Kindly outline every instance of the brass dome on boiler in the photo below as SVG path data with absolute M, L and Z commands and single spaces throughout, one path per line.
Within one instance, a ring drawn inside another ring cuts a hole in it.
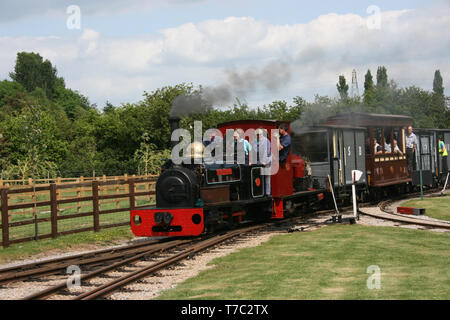
M 201 142 L 196 141 L 189 144 L 189 145 L 187 149 L 187 156 L 193 158 L 203 158 L 204 146 Z

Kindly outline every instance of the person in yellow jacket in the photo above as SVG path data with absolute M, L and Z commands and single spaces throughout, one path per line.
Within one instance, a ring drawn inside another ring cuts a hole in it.
M 445 144 L 442 138 L 440 138 L 438 144 L 439 148 L 439 152 L 442 157 L 442 167 L 443 171 L 442 172 L 446 174 L 448 171 L 447 160 L 448 152 Z

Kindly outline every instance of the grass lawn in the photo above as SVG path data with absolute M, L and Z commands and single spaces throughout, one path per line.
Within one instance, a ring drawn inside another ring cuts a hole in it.
M 401 206 L 419 208 L 426 208 L 426 215 L 433 218 L 450 221 L 450 196 L 446 196 L 442 197 L 424 198 L 423 200 L 417 199 L 419 200 L 412 200 L 401 204 Z
M 450 234 L 389 227 L 377 227 L 357 225 L 338 225 L 325 227 L 315 231 L 274 236 L 271 240 L 257 247 L 246 248 L 227 256 L 218 258 L 212 261 L 216 268 L 204 271 L 197 276 L 184 282 L 177 287 L 164 292 L 158 299 L 310 299 L 450 299 Z M 368 290 L 367 281 L 372 274 L 367 272 L 368 266 L 377 265 L 380 269 L 380 289 Z

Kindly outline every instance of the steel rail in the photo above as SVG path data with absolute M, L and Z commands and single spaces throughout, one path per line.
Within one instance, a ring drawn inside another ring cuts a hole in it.
M 67 256 L 44 260 L 25 264 L 17 265 L 1 269 L 0 270 L 0 284 L 4 284 L 9 282 L 28 278 L 32 276 L 54 274 L 66 268 L 71 265 L 75 264 L 79 266 L 84 265 L 90 265 L 115 260 L 134 254 L 150 250 L 151 247 L 171 240 L 169 239 L 165 239 L 161 240 L 152 240 L 125 246 L 98 250 Z
M 384 214 L 379 214 L 369 213 L 358 210 L 358 213 L 363 215 L 370 216 L 376 218 L 393 221 L 395 222 L 413 224 L 423 226 L 430 228 L 450 229 L 450 223 L 446 221 L 442 220 L 442 222 L 431 220 L 426 220 L 419 218 L 415 218 L 411 216 L 405 216 L 394 213 L 386 208 L 389 204 L 396 200 L 401 200 L 399 199 L 392 199 L 388 200 L 384 200 L 378 203 L 378 207 Z M 416 193 L 402 197 L 401 199 L 407 199 L 414 198 L 418 195 Z M 432 193 L 433 191 L 432 189 L 427 193 Z
M 121 287 L 148 275 L 156 271 L 173 264 L 186 258 L 232 238 L 242 234 L 267 227 L 267 223 L 263 225 L 253 226 L 233 231 L 224 235 L 220 235 L 189 246 L 181 252 L 155 263 L 135 271 L 120 278 L 112 281 L 99 287 L 75 297 L 74 300 L 91 300 L 111 293 Z
M 192 242 L 190 240 L 176 240 L 166 244 L 161 244 L 157 247 L 147 251 L 110 265 L 80 276 L 80 280 L 86 280 L 98 275 L 118 268 L 122 266 L 140 259 L 155 253 L 171 249 L 184 244 Z M 67 281 L 65 281 L 41 291 L 35 293 L 25 297 L 23 300 L 28 300 L 41 299 L 54 294 L 58 292 L 67 288 Z

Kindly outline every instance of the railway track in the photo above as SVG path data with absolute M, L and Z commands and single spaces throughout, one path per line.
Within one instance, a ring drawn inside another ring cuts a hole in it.
M 45 286 L 46 288 L 28 295 L 22 299 L 26 300 L 43 299 L 61 299 L 88 300 L 105 298 L 117 291 L 127 291 L 124 287 L 149 276 L 157 275 L 157 271 L 168 268 L 180 262 L 184 259 L 189 258 L 208 249 L 224 243 L 242 235 L 247 235 L 264 230 L 281 230 L 288 232 L 304 231 L 312 227 L 325 224 L 314 222 L 302 222 L 303 217 L 294 217 L 278 221 L 244 227 L 216 235 L 200 238 L 168 241 L 163 243 L 154 243 L 149 249 L 107 265 L 98 267 L 79 276 L 80 286 L 76 287 L 68 287 L 67 274 L 63 280 L 53 285 L 51 280 Z M 300 226 L 299 228 L 287 228 L 293 225 Z M 77 264 L 76 260 L 71 260 L 70 263 Z M 44 282 L 47 280 L 39 280 Z
M 364 215 L 380 219 L 401 223 L 416 225 L 428 228 L 437 229 L 445 229 L 450 230 L 450 222 L 442 220 L 433 219 L 433 220 L 424 219 L 419 217 L 411 216 L 407 216 L 400 214 L 394 213 L 389 207 L 393 202 L 404 199 L 408 199 L 417 197 L 420 194 L 416 193 L 399 198 L 386 200 L 381 201 L 378 205 L 379 211 L 377 212 L 370 212 L 358 210 L 358 213 Z M 434 189 L 427 192 L 431 198 L 436 196 L 432 193 L 436 191 Z
M 32 294 L 25 297 L 24 300 L 41 299 L 45 299 L 69 295 L 69 298 L 75 300 L 87 300 L 96 299 L 107 296 L 112 293 L 129 284 L 147 276 L 157 271 L 177 263 L 182 260 L 240 235 L 265 228 L 270 224 L 264 224 L 262 225 L 252 226 L 230 231 L 223 234 L 205 238 L 200 240 L 176 240 L 154 246 L 152 250 L 141 253 L 129 258 L 81 275 L 79 280 L 88 285 L 81 286 L 72 291 L 67 285 L 67 281 L 63 281 L 38 292 Z M 106 283 L 94 285 L 88 283 L 87 279 L 91 281 L 98 278 L 103 279 L 114 278 Z M 110 275 L 117 272 L 125 274 L 118 276 Z M 158 253 L 164 256 L 154 256 Z
M 38 261 L 24 264 L 20 264 L 0 269 L 0 286 L 13 281 L 15 281 L 56 274 L 66 271 L 67 266 L 73 265 L 94 267 L 100 264 L 122 260 L 134 255 L 149 251 L 163 243 L 170 242 L 172 239 L 164 239 L 162 240 L 156 240 L 144 241 L 130 245 L 86 252 L 79 254 L 66 256 L 50 259 L 45 259 Z

